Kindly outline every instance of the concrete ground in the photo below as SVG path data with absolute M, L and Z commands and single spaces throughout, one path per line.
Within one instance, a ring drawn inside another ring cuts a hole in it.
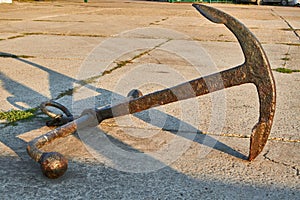
M 57 151 L 69 158 L 69 168 L 65 175 L 58 179 L 52 180 L 43 176 L 38 165 L 26 153 L 27 142 L 53 129 L 45 126 L 46 116 L 39 111 L 34 118 L 12 125 L 2 120 L 0 126 L 0 189 L 1 199 L 278 199 L 300 199 L 300 105 L 300 72 L 287 74 L 274 71 L 279 67 L 300 71 L 300 7 L 290 7 L 220 4 L 209 4 L 234 16 L 247 26 L 259 39 L 270 61 L 277 87 L 277 103 L 274 123 L 268 143 L 261 154 L 252 162 L 247 161 L 251 130 L 258 118 L 258 99 L 254 85 L 247 84 L 149 110 L 133 115 L 106 120 L 97 127 L 78 131 L 78 135 L 66 137 L 44 147 L 44 151 Z M 80 114 L 84 108 L 99 107 L 124 101 L 128 92 L 137 87 L 145 94 L 176 85 L 188 80 L 233 67 L 243 62 L 243 55 L 236 39 L 231 32 L 222 25 L 213 24 L 203 17 L 188 3 L 168 3 L 134 0 L 108 0 L 84 2 L 72 0 L 44 2 L 15 2 L 11 4 L 0 4 L 0 97 L 2 111 L 17 109 L 25 110 L 38 107 L 41 102 L 53 99 L 63 104 L 75 114 Z

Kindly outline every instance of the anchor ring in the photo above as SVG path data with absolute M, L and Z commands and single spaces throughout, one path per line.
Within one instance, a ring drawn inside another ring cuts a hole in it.
M 52 100 L 50 100 L 40 104 L 40 108 L 42 112 L 49 116 L 52 120 L 46 122 L 46 125 L 49 126 L 59 126 L 67 123 L 74 120 L 74 118 L 70 111 L 64 106 L 61 104 Z M 47 109 L 47 107 L 54 107 L 62 111 L 66 116 L 63 116 L 63 114 L 57 114 Z

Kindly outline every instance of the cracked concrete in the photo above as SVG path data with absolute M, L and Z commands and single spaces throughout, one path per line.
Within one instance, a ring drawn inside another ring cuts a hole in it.
M 286 163 L 278 161 L 275 160 L 270 158 L 269 156 L 268 158 L 268 155 L 270 151 L 268 151 L 264 154 L 263 155 L 265 159 L 275 163 L 276 164 L 281 164 L 288 167 L 293 168 L 291 169 L 295 170 L 296 177 L 297 176 L 299 176 L 299 168 L 298 170 L 297 166 L 292 166 Z
M 300 183 L 299 168 L 300 158 L 298 153 L 300 148 L 299 104 L 300 94 L 299 73 L 284 74 L 273 71 L 277 88 L 277 108 L 270 138 L 262 154 L 252 162 L 246 161 L 248 153 L 251 130 L 258 117 L 258 101 L 255 87 L 250 84 L 228 89 L 222 92 L 152 109 L 133 115 L 107 120 L 94 129 L 82 131 L 77 134 L 56 141 L 44 147 L 45 151 L 59 151 L 69 159 L 69 169 L 64 176 L 56 180 L 48 180 L 41 173 L 38 165 L 31 160 L 25 151 L 28 141 L 53 129 L 44 126 L 45 118 L 41 116 L 28 121 L 18 122 L 18 126 L 7 126 L 1 124 L 0 140 L 1 180 L 0 193 L 4 199 L 28 198 L 35 199 L 78 199 L 82 198 L 123 199 L 299 199 Z M 144 1 L 123 1 L 112 0 L 86 3 L 75 1 L 31 2 L 16 2 L 10 5 L 0 5 L 0 90 L 1 110 L 32 108 L 49 99 L 55 99 L 75 113 L 90 105 L 99 107 L 124 100 L 131 89 L 138 88 L 145 94 L 208 74 L 230 68 L 243 62 L 243 55 L 236 39 L 225 27 L 211 23 L 202 17 L 188 4 L 174 4 Z M 299 8 L 293 7 L 217 4 L 210 4 L 236 17 L 250 28 L 262 43 L 273 69 L 284 67 L 291 69 L 299 69 Z M 85 88 L 92 97 L 82 95 Z
M 297 38 L 298 36 L 299 41 L 300 39 L 300 37 L 298 33 L 297 32 L 297 28 L 294 27 L 289 21 L 285 19 L 285 17 L 279 14 L 275 11 L 273 9 L 273 12 L 277 15 L 287 24 L 291 31 L 293 31 L 293 33 L 294 33 Z

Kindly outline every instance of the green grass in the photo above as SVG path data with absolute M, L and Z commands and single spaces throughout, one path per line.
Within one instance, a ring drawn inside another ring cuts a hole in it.
M 285 61 L 289 61 L 291 59 L 287 57 L 283 57 L 285 58 L 281 58 L 281 60 Z
M 17 110 L 13 109 L 9 111 L 0 111 L 0 120 L 5 120 L 9 123 L 14 123 L 18 121 L 33 118 L 35 115 L 36 117 L 37 108 L 31 108 L 33 109 L 23 110 L 25 111 L 19 110 Z
M 294 70 L 286 68 L 277 68 L 273 70 L 281 73 L 288 73 L 289 74 L 295 72 L 300 72 L 300 70 Z

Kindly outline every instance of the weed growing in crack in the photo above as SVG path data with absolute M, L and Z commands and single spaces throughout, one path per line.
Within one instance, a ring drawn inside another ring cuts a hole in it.
M 295 72 L 300 72 L 300 70 L 294 70 L 287 68 L 277 68 L 272 70 L 282 73 L 288 73 L 289 74 Z
M 9 111 L 1 111 L 0 114 L 0 120 L 4 120 L 10 124 L 15 125 L 16 125 L 16 122 L 19 121 L 23 120 L 30 119 L 36 116 L 36 111 L 37 113 L 38 108 L 31 108 L 33 109 L 23 110 L 25 111 L 19 110 L 15 110 L 13 109 Z

